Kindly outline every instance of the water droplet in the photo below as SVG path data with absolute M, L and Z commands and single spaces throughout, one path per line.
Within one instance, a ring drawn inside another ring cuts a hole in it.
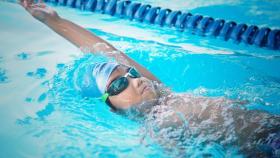
M 30 77 L 31 77 L 35 74 L 32 72 L 27 72 L 26 75 Z
M 26 100 L 24 101 L 28 102 L 32 102 L 34 100 L 32 98 L 28 97 L 24 99 Z
M 23 52 L 19 54 L 18 53 L 17 57 L 22 60 L 25 60 L 30 58 L 30 55 L 27 53 Z
M 47 95 L 48 94 L 44 93 L 40 95 L 37 101 L 40 102 L 44 101 L 47 97 Z
M 59 69 L 66 67 L 65 66 L 65 64 L 61 63 L 60 63 L 55 66 Z
M 0 68 L 0 83 L 6 83 L 8 81 L 8 77 L 6 75 L 6 71 Z
M 27 72 L 26 75 L 30 77 L 42 78 L 45 77 L 45 76 L 47 72 L 48 71 L 44 68 L 37 68 L 36 72 Z
M 38 116 L 38 117 L 43 119 L 44 117 L 50 115 L 54 110 L 54 108 L 52 104 L 47 104 L 45 108 L 43 110 L 39 111 L 36 113 Z

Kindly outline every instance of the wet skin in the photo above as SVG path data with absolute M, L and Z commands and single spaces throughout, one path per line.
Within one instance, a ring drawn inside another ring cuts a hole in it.
M 152 82 L 148 79 L 144 77 L 137 78 L 133 78 L 127 77 L 129 82 L 129 84 L 127 88 L 123 91 L 117 95 L 111 96 L 109 96 L 109 99 L 114 106 L 119 109 L 127 109 L 133 106 L 141 103 L 145 101 L 148 101 L 153 100 L 157 98 L 157 94 L 155 89 L 152 84 Z M 108 82 L 106 86 L 108 88 L 112 81 L 118 77 L 123 76 L 127 73 L 128 67 L 126 66 L 121 65 L 113 71 L 109 78 Z

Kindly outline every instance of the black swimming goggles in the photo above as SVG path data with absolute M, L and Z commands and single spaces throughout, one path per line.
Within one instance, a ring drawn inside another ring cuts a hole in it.
M 105 92 L 102 96 L 102 99 L 105 103 L 109 96 L 112 96 L 117 95 L 123 91 L 128 87 L 129 83 L 127 76 L 128 78 L 128 76 L 132 78 L 140 78 L 141 76 L 141 75 L 135 68 L 132 67 L 128 68 L 127 73 L 123 76 L 118 77 L 112 81 Z

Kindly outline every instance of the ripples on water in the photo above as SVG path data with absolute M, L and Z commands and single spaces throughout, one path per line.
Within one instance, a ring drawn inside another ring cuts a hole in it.
M 199 112 L 202 114 L 208 110 L 211 116 L 204 118 L 201 114 L 197 117 L 191 116 L 184 118 L 184 114 L 179 112 L 175 114 L 182 123 L 177 126 L 170 126 L 160 127 L 175 111 L 163 105 L 155 106 L 151 113 L 143 119 L 138 119 L 139 113 L 134 110 L 125 113 L 124 117 L 109 111 L 108 107 L 97 98 L 83 98 L 73 85 L 73 74 L 79 66 L 103 60 L 100 56 L 85 55 L 68 64 L 57 64 L 57 73 L 52 79 L 41 84 L 49 90 L 38 95 L 36 101 L 40 103 L 46 101 L 45 107 L 37 111 L 36 115 L 17 120 L 17 125 L 22 126 L 23 137 L 33 137 L 38 138 L 37 147 L 44 157 L 119 157 L 141 155 L 140 157 L 243 157 L 239 150 L 250 149 L 244 152 L 249 154 L 252 150 L 247 145 L 252 145 L 266 141 L 259 138 L 268 133 L 275 133 L 275 127 L 279 127 L 279 117 L 273 117 L 263 113 L 233 110 L 227 107 L 221 107 L 221 113 L 204 108 Z M 247 54 L 241 55 L 237 53 L 222 55 L 196 54 L 176 46 L 171 46 L 149 41 L 143 41 L 130 38 L 119 37 L 97 30 L 91 30 L 109 40 L 116 46 L 138 61 L 158 76 L 168 87 L 177 92 L 188 92 L 195 95 L 212 96 L 223 96 L 248 100 L 252 103 L 248 107 L 252 109 L 258 109 L 279 115 L 279 88 L 280 83 L 276 73 L 267 68 L 273 68 L 277 66 L 277 59 L 273 58 L 269 59 Z M 41 79 L 46 75 L 48 68 L 39 67 L 26 72 L 26 77 Z M 4 84 L 10 81 L 9 72 L 0 68 L 0 84 Z M 26 61 L 32 57 L 27 53 L 19 53 L 15 58 Z M 261 128 L 252 131 L 251 126 L 257 119 Z M 253 137 L 246 143 L 241 140 L 249 135 Z M 25 101 L 34 102 L 33 96 L 28 96 Z M 44 51 L 36 54 L 43 55 L 53 52 Z M 264 145 L 263 149 L 272 152 L 271 148 Z M 146 109 L 147 103 L 140 107 Z M 160 108 L 161 116 L 156 114 Z M 5 60 L 1 56 L 0 63 Z M 208 107 L 206 103 L 200 103 L 204 106 Z M 272 140 L 271 144 L 278 144 Z M 246 136 L 242 133 L 251 133 Z
M 263 151 L 272 154 L 280 151 L 275 150 L 276 146 L 269 146 L 277 141 L 273 135 L 277 134 L 280 123 L 279 116 L 258 111 L 252 110 L 250 111 L 245 107 L 234 105 L 228 105 L 217 103 L 217 107 L 211 108 L 208 102 L 194 103 L 189 99 L 186 98 L 183 100 L 175 95 L 173 96 L 165 87 L 161 87 L 164 95 L 163 100 L 167 97 L 176 98 L 171 103 L 177 105 L 184 103 L 190 105 L 201 106 L 199 114 L 195 115 L 186 115 L 180 112 L 175 113 L 184 122 L 177 126 L 169 125 L 165 126 L 164 128 L 160 127 L 175 111 L 165 104 L 155 106 L 148 115 L 146 115 L 144 120 L 139 118 L 139 111 L 136 109 L 131 109 L 125 112 L 126 118 L 136 121 L 142 130 L 136 132 L 138 136 L 143 137 L 142 143 L 151 139 L 157 143 L 161 144 L 167 152 L 175 157 L 179 156 L 184 157 L 195 157 L 199 156 L 204 157 L 223 157 L 229 155 L 241 156 L 239 150 L 248 154 L 257 154 L 260 156 L 261 152 L 257 152 L 260 144 L 265 143 L 270 145 L 261 147 Z M 72 75 L 75 70 L 79 65 L 88 64 L 94 61 L 98 61 L 98 58 L 89 55 L 76 61 L 72 66 L 63 68 L 61 72 L 54 78 L 50 93 L 53 98 L 51 100 L 60 102 L 54 104 L 59 104 L 58 108 L 63 110 L 63 112 L 69 112 L 83 118 L 79 121 L 86 121 L 91 120 L 94 124 L 98 122 L 98 128 L 109 127 L 110 130 L 115 127 L 115 122 L 107 121 L 113 116 L 108 115 L 101 119 L 102 115 L 98 114 L 98 110 L 104 111 L 104 109 L 98 109 L 101 104 L 98 99 L 82 98 L 78 92 L 74 89 Z M 146 109 L 152 103 L 142 103 L 138 108 Z M 83 131 L 92 130 L 92 125 L 91 128 L 82 129 Z M 274 137 L 272 142 L 269 137 Z M 105 131 L 95 131 L 101 133 Z M 91 110 L 94 106 L 95 110 Z M 100 119 L 104 121 L 102 124 Z M 160 116 L 158 113 L 160 110 Z
M 49 81 L 44 84 L 50 88 L 47 93 L 46 91 L 47 96 L 43 95 L 40 98 L 48 97 L 48 103 L 45 108 L 37 112 L 37 117 L 28 117 L 18 120 L 17 124 L 25 128 L 25 135 L 36 137 L 42 141 L 42 150 L 44 157 L 111 157 L 115 157 L 128 156 L 132 153 L 147 157 L 153 157 L 153 155 L 161 155 L 162 153 L 160 147 L 156 144 L 151 144 L 151 141 L 146 141 L 146 144 L 141 143 L 142 135 L 139 131 L 139 124 L 124 117 L 109 111 L 107 106 L 101 102 L 100 98 L 85 98 L 81 96 L 80 92 L 76 90 L 73 81 L 73 75 L 81 65 L 89 65 L 94 62 L 100 61 L 104 61 L 105 58 L 91 55 L 86 55 L 76 60 L 72 64 L 66 65 L 61 64 L 57 65 L 58 73 Z
M 86 65 L 100 61 L 104 61 L 104 57 L 97 55 L 86 55 L 76 60 L 71 64 L 57 64 L 58 73 L 50 81 L 43 83 L 49 87 L 49 91 L 43 94 L 39 97 L 42 101 L 48 96 L 48 103 L 45 108 L 37 112 L 38 118 L 32 118 L 28 117 L 18 121 L 18 123 L 29 127 L 27 133 L 43 140 L 48 140 L 44 145 L 44 153 L 45 157 L 56 157 L 63 156 L 86 157 L 90 156 L 103 157 L 109 157 L 120 156 L 125 153 L 140 153 L 145 152 L 148 157 L 152 157 L 153 154 L 172 157 L 209 157 L 242 156 L 240 150 L 249 154 L 256 150 L 255 144 L 261 143 L 268 140 L 262 138 L 269 137 L 268 133 L 273 134 L 279 125 L 279 116 L 273 116 L 260 112 L 249 111 L 245 108 L 230 106 L 224 106 L 218 105 L 217 110 L 208 108 L 208 102 L 203 102 L 198 104 L 192 102 L 186 98 L 182 99 L 175 95 L 170 94 L 170 90 L 160 86 L 164 101 L 166 97 L 176 98 L 170 103 L 177 106 L 184 102 L 202 107 L 198 115 L 186 115 L 175 110 L 176 116 L 180 120 L 180 124 L 175 126 L 171 124 L 167 124 L 162 129 L 162 125 L 167 121 L 172 122 L 168 116 L 174 115 L 174 110 L 165 104 L 161 104 L 154 107 L 148 115 L 139 119 L 139 113 L 136 109 L 131 109 L 124 114 L 119 115 L 109 111 L 105 104 L 100 102 L 99 98 L 83 98 L 73 84 L 73 75 L 77 68 L 82 65 Z M 195 95 L 200 95 L 219 96 L 222 94 L 232 97 L 246 98 L 253 103 L 263 103 L 268 102 L 263 95 L 266 89 L 272 94 L 273 91 L 278 92 L 277 88 L 271 84 L 265 83 L 273 87 L 266 87 L 261 84 L 259 85 L 266 88 L 259 92 L 256 83 L 262 82 L 258 80 L 254 83 L 247 83 L 243 90 L 237 88 L 233 89 L 227 88 L 228 93 L 221 89 L 196 89 L 189 91 Z M 154 49 L 152 60 L 145 58 L 147 50 L 137 47 L 141 51 L 137 54 L 142 59 L 144 64 L 154 62 L 154 60 L 165 59 L 158 50 L 162 50 L 160 46 L 152 44 Z M 45 73 L 44 69 L 38 68 L 32 75 L 41 74 Z M 263 147 L 268 153 L 277 152 L 270 147 L 265 146 Z M 145 109 L 152 104 L 141 104 L 139 108 Z M 254 129 L 255 120 L 257 120 L 258 128 Z M 254 99 L 258 97 L 264 99 L 260 101 Z M 277 102 L 270 101 L 269 103 L 277 105 Z M 167 52 L 175 49 L 165 48 Z M 248 142 L 243 141 L 249 136 Z M 177 52 L 179 57 L 185 57 Z M 275 84 L 273 80 L 266 80 Z M 166 60 L 175 60 L 166 57 Z M 254 109 L 255 105 L 248 107 Z M 203 115 L 209 111 L 209 115 Z M 162 72 L 162 68 L 158 71 Z M 147 48 L 146 43 L 144 48 Z M 260 135 L 260 137 L 254 137 Z
M 212 96 L 225 96 L 229 98 L 236 98 L 249 101 L 248 109 L 259 109 L 263 112 L 256 112 L 248 111 L 244 108 L 236 107 L 219 106 L 222 111 L 206 109 L 207 103 L 193 104 L 197 106 L 204 106 L 197 117 L 193 116 L 184 117 L 184 113 L 176 112 L 175 118 L 179 120 L 180 126 L 167 125 L 163 128 L 160 126 L 174 114 L 174 109 L 161 105 L 156 106 L 145 118 L 139 119 L 137 111 L 133 110 L 126 112 L 124 116 L 109 111 L 108 107 L 97 98 L 84 98 L 74 88 L 72 79 L 74 70 L 80 65 L 87 64 L 103 59 L 96 56 L 85 56 L 76 60 L 71 64 L 57 64 L 57 73 L 51 80 L 36 84 L 45 79 L 51 68 L 39 66 L 20 73 L 24 77 L 35 79 L 35 83 L 24 87 L 23 89 L 12 87 L 15 80 L 12 71 L 6 66 L 25 60 L 26 65 L 30 64 L 39 65 L 29 60 L 37 57 L 60 52 L 44 51 L 32 53 L 20 52 L 14 58 L 10 58 L 13 52 L 3 51 L 0 58 L 0 86 L 10 86 L 15 95 L 29 104 L 17 104 L 13 102 L 15 109 L 9 108 L 5 105 L 2 110 L 7 108 L 12 120 L 17 119 L 15 123 L 18 131 L 5 131 L 4 134 L 11 132 L 17 133 L 15 138 L 3 137 L 5 148 L 22 156 L 28 157 L 31 150 L 36 152 L 37 156 L 31 155 L 30 157 L 150 157 L 244 157 L 238 150 L 244 151 L 249 155 L 257 144 L 267 143 L 276 148 L 280 144 L 273 135 L 279 127 L 280 102 L 279 62 L 279 52 L 272 51 L 239 45 L 234 46 L 220 41 L 194 36 L 171 30 L 137 24 L 132 24 L 138 27 L 145 28 L 144 32 L 154 31 L 155 34 L 146 37 L 141 40 L 119 36 L 96 29 L 88 29 L 104 38 L 152 71 L 169 87 L 176 92 L 188 92 L 195 95 Z M 280 151 L 273 150 L 268 146 L 259 146 L 268 153 Z M 10 111 L 27 114 L 26 118 L 19 118 Z M 21 111 L 23 109 L 36 110 L 35 114 L 31 114 Z M 9 33 L 9 37 L 18 37 L 18 34 Z M 40 87 L 44 87 L 47 91 L 42 92 Z M 204 112 L 209 112 L 208 116 L 203 115 Z M 140 107 L 146 109 L 147 104 Z M 265 110 L 271 114 L 263 114 Z M 175 100 L 172 104 L 179 105 Z M 44 50 L 45 45 L 38 50 Z M 65 11 L 65 15 L 72 15 Z M 10 21 L 5 17 L 3 21 Z M 119 29 L 119 32 L 128 31 Z M 125 22 L 118 20 L 119 24 Z M 261 139 L 265 137 L 269 138 L 267 140 Z M 16 71 L 21 71 L 20 66 Z M 248 137 L 248 142 L 243 141 Z M 159 116 L 158 110 L 162 110 Z M 252 126 L 261 127 L 256 129 Z M 133 34 L 137 32 L 129 31 Z
M 243 105 L 232 103 L 221 98 L 214 100 L 197 100 L 195 96 L 187 94 L 174 95 L 168 90 L 166 91 L 165 87 L 161 87 L 163 92 L 160 101 L 154 106 L 149 103 L 143 103 L 128 110 L 125 114 L 130 118 L 137 120 L 144 108 L 146 112 L 143 120 L 138 121 L 144 124 L 143 128 L 145 132 L 143 134 L 144 137 L 150 137 L 156 142 L 162 145 L 167 153 L 173 157 L 242 157 L 241 152 L 248 157 L 279 157 L 280 147 L 280 116 L 271 114 L 256 110 L 249 110 Z

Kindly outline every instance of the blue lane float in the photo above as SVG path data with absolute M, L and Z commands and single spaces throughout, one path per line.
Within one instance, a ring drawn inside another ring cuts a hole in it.
M 227 21 L 223 19 L 213 19 L 215 18 L 199 15 L 193 15 L 190 13 L 185 13 L 181 11 L 172 11 L 171 9 L 167 9 L 159 7 L 154 7 L 148 4 L 142 4 L 138 2 L 132 2 L 128 0 L 45 0 L 47 2 L 59 5 L 71 7 L 94 12 L 100 12 L 100 13 L 136 21 L 143 22 L 150 24 L 156 24 L 160 26 L 175 27 L 177 30 L 190 32 L 197 35 L 204 36 L 210 36 L 219 38 L 226 41 L 230 39 L 234 41 L 234 43 L 238 43 L 242 42 L 246 44 L 253 45 L 260 47 L 264 47 L 275 50 L 280 50 L 280 29 L 275 29 L 273 30 L 267 27 L 260 28 L 254 25 L 240 24 L 233 21 Z

